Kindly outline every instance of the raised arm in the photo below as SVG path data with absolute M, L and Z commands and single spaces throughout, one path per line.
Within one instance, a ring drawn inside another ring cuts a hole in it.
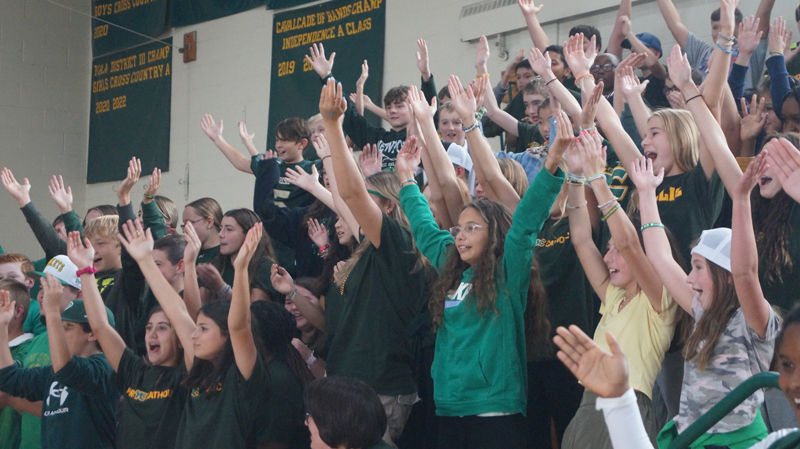
M 709 71 L 702 88 L 703 99 L 719 123 L 724 88 L 727 84 L 733 45 L 733 38 L 724 39 L 724 37 L 733 36 L 735 24 L 734 13 L 739 0 L 720 0 L 720 24 L 719 39 L 709 60 Z
M 337 178 L 335 173 L 329 146 L 327 140 L 324 135 L 320 135 L 317 142 L 313 143 L 318 155 L 321 159 L 325 170 L 327 174 L 335 208 L 333 209 L 339 217 L 343 219 L 353 231 L 355 235 L 358 235 L 359 225 L 349 208 L 339 193 Z
M 647 128 L 647 124 L 652 113 L 645 103 L 642 96 L 650 80 L 641 83 L 634 73 L 632 67 L 627 66 L 616 75 L 615 82 L 618 91 L 624 96 L 625 100 L 630 106 L 631 113 L 635 120 L 636 126 L 641 138 L 645 139 Z
M 199 287 L 196 260 L 202 248 L 202 244 L 191 222 L 187 222 L 184 228 L 184 236 L 187 243 L 184 252 L 184 285 L 183 300 L 188 313 L 193 320 L 196 320 L 202 304 Z
M 537 15 L 544 6 L 543 3 L 536 7 L 534 0 L 518 0 L 518 4 L 526 21 L 527 27 L 534 46 L 542 52 L 545 52 L 545 50 L 551 43 L 549 39 L 539 23 Z
M 658 0 L 658 5 L 668 27 L 673 36 L 682 49 L 686 48 L 688 37 L 690 30 L 682 23 L 679 12 L 671 0 Z
M 733 204 L 731 246 L 731 270 L 738 299 L 748 326 L 761 338 L 765 338 L 771 311 L 770 306 L 764 296 L 759 279 L 758 266 L 758 253 L 753 226 L 750 199 L 751 191 L 758 183 L 769 167 L 766 160 L 769 149 L 765 149 L 747 169 L 731 193 Z
M 108 320 L 108 316 L 93 273 L 82 273 L 81 278 L 82 292 L 86 314 L 93 332 L 98 340 L 106 358 L 114 371 L 118 371 L 119 363 L 126 347 L 125 342 Z M 82 244 L 80 234 L 74 231 L 69 233 L 68 240 L 68 256 L 80 271 L 93 265 L 95 250 L 87 238 Z
M 656 188 L 662 182 L 664 174 L 662 167 L 656 176 L 653 172 L 652 161 L 642 157 L 632 162 L 628 171 L 639 193 L 639 206 L 642 225 L 651 225 L 642 232 L 647 258 L 669 293 L 678 304 L 691 315 L 692 313 L 692 303 L 695 292 L 686 281 L 686 274 L 678 263 L 673 258 L 669 240 L 660 218 L 656 200 Z
M 154 166 L 154 169 L 144 193 L 141 205 L 142 215 L 142 219 L 145 228 L 151 228 L 155 240 L 170 234 L 170 229 L 174 234 L 178 224 L 169 222 L 161 213 L 155 203 L 155 198 L 158 192 L 160 186 L 161 176 L 161 170 Z
M 608 204 L 602 211 L 606 222 L 610 230 L 614 245 L 621 254 L 630 268 L 637 282 L 645 294 L 654 310 L 660 314 L 662 308 L 661 303 L 663 284 L 647 259 L 640 243 L 637 231 L 626 214 L 617 203 L 615 198 L 607 184 L 604 176 L 591 179 L 590 185 L 600 206 Z M 603 173 L 606 165 L 606 155 L 602 148 L 602 139 L 597 131 L 590 134 L 583 132 L 575 146 L 581 154 L 584 169 L 594 173 Z
M 287 301 L 291 301 L 306 320 L 316 328 L 322 331 L 326 331 L 326 319 L 325 310 L 318 304 L 314 304 L 298 290 L 296 285 L 290 274 L 283 268 L 274 263 L 271 267 L 271 281 L 273 288 L 286 296 Z
M 0 369 L 8 367 L 15 363 L 9 348 L 8 327 L 15 314 L 16 301 L 11 301 L 9 292 L 6 290 L 0 290 Z
M 123 207 L 131 204 L 130 196 L 130 192 L 138 181 L 141 175 L 141 162 L 138 158 L 134 157 L 129 161 L 129 165 L 126 178 L 119 185 L 116 192 L 119 207 Z
M 362 64 L 362 72 L 357 81 L 356 82 L 356 92 L 353 94 L 351 94 L 351 99 L 356 107 L 356 111 L 361 115 L 364 115 L 364 95 L 363 91 L 365 83 L 368 77 L 368 64 L 366 59 Z
M 187 370 L 192 368 L 194 357 L 192 334 L 197 326 L 190 315 L 184 302 L 159 270 L 152 256 L 153 242 L 150 230 L 144 230 L 138 221 L 133 225 L 123 222 L 122 233 L 117 236 L 121 244 L 138 264 L 145 278 L 176 333 L 184 350 L 184 358 Z
M 487 89 L 484 95 L 484 106 L 486 110 L 485 116 L 492 120 L 496 124 L 503 128 L 508 133 L 514 136 L 518 136 L 519 132 L 518 127 L 518 120 L 500 108 L 497 102 L 493 91 Z
M 262 237 L 262 223 L 256 223 L 248 232 L 236 258 L 233 263 L 235 271 L 231 303 L 228 318 L 229 337 L 231 341 L 237 367 L 244 380 L 250 379 L 257 361 L 257 350 L 252 331 L 250 309 L 250 286 L 248 270 L 248 265 L 254 254 Z
M 727 144 L 726 138 L 719 124 L 712 114 L 705 102 L 701 100 L 699 91 L 691 79 L 691 70 L 686 56 L 682 55 L 679 47 L 675 46 L 668 60 L 670 71 L 670 77 L 680 89 L 687 101 L 686 106 L 691 113 L 699 130 L 705 146 L 701 151 L 701 163 L 705 173 L 708 180 L 716 169 L 720 177 L 729 193 L 731 192 L 741 176 L 741 170 Z
M 622 57 L 622 51 L 621 42 L 627 37 L 629 37 L 626 31 L 630 31 L 630 19 L 632 11 L 632 0 L 622 0 L 618 9 L 614 27 L 610 36 L 607 42 L 607 48 L 606 52 L 616 55 L 620 60 Z M 629 40 L 632 45 L 634 41 Z
M 203 131 L 207 136 L 223 154 L 230 163 L 238 170 L 243 172 L 253 174 L 250 165 L 250 159 L 242 154 L 231 146 L 222 136 L 223 126 L 223 122 L 221 119 L 218 126 L 210 114 L 205 114 L 201 121 L 201 127 Z
M 622 31 L 625 37 L 630 42 L 632 52 L 637 54 L 646 55 L 643 63 L 656 77 L 663 80 L 667 78 L 667 74 L 666 70 L 659 60 L 654 51 L 642 43 L 632 31 L 632 25 L 629 17 L 621 17 Z
M 528 56 L 529 63 L 533 69 L 543 80 L 550 94 L 561 106 L 565 110 L 572 120 L 577 120 L 581 110 L 581 105 L 569 91 L 556 78 L 551 69 L 551 60 L 549 53 L 541 51 L 538 49 L 532 49 Z M 592 61 L 589 61 L 589 67 L 594 58 L 592 56 Z M 588 65 L 585 72 L 588 73 Z
M 767 159 L 770 167 L 774 175 L 778 178 L 784 191 L 796 201 L 800 203 L 800 150 L 785 138 L 772 139 L 768 144 L 769 151 L 767 155 Z
M 517 66 L 525 57 L 525 49 L 523 48 L 517 51 L 514 56 L 507 65 L 502 75 L 498 85 L 501 90 L 505 90 L 507 91 L 511 75 L 514 73 Z M 518 89 L 523 89 L 521 88 L 525 86 L 518 86 Z
M 286 171 L 286 178 L 288 182 L 307 191 L 331 209 L 335 209 L 335 207 L 332 194 L 319 182 L 319 174 L 315 165 L 313 165 L 311 174 L 300 168 L 289 167 Z
M 253 140 L 255 133 L 247 133 L 246 122 L 239 122 L 238 127 L 239 131 L 239 135 L 244 145 L 251 157 L 257 155 L 259 152 L 255 146 Z M 222 119 L 220 122 L 220 127 L 222 124 Z
M 40 278 L 40 284 L 44 293 L 43 306 L 45 311 L 46 321 L 52 368 L 54 373 L 58 373 L 73 357 L 67 342 L 65 331 L 62 325 L 60 308 L 63 294 L 63 287 L 59 280 L 51 274 L 47 274 L 47 276 Z

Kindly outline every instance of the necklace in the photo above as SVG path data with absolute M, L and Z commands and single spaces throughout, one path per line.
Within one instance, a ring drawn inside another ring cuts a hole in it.
M 639 289 L 637 286 L 637 291 L 630 295 L 626 294 L 623 300 L 620 304 L 618 308 L 618 312 L 622 312 L 620 311 L 639 293 Z

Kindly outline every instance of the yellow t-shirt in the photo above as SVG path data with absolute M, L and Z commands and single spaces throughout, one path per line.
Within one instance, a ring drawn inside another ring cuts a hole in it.
M 619 312 L 619 306 L 625 296 L 625 290 L 608 284 L 605 303 L 600 309 L 602 317 L 595 331 L 594 340 L 601 348 L 610 352 L 605 336 L 607 331 L 611 331 L 618 341 L 628 360 L 629 374 L 629 383 L 632 388 L 651 397 L 653 385 L 660 370 L 665 353 L 669 347 L 675 330 L 675 315 L 678 307 L 664 287 L 662 294 L 660 315 L 654 310 L 644 293 L 640 292 Z

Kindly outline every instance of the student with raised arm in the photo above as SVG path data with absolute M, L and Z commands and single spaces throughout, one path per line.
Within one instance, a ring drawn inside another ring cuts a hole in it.
M 123 397 L 121 409 L 117 448 L 133 448 L 158 446 L 173 447 L 179 421 L 189 392 L 180 384 L 186 372 L 183 349 L 169 320 L 160 307 L 150 310 L 145 335 L 148 364 L 127 347 L 108 319 L 91 267 L 94 259 L 94 249 L 87 238 L 83 243 L 78 232 L 70 232 L 68 243 L 68 252 L 70 259 L 80 269 L 82 285 L 86 286 L 83 291 L 84 306 L 89 323 L 114 373 L 113 385 Z M 162 278 L 154 286 L 161 295 L 174 294 Z M 189 366 L 194 354 L 190 350 L 186 354 Z
M 350 226 L 354 234 L 364 236 L 361 244 L 335 276 L 340 295 L 326 297 L 325 307 L 328 318 L 327 375 L 356 377 L 370 384 L 382 398 L 390 423 L 384 439 L 388 443 L 399 437 L 417 395 L 410 364 L 411 358 L 407 337 L 411 321 L 423 310 L 429 284 L 429 270 L 415 245 L 405 216 L 399 206 L 398 194 L 400 181 L 395 173 L 383 171 L 363 180 L 345 143 L 343 131 L 339 121 L 348 108 L 340 85 L 330 78 L 321 93 L 320 108 L 327 134 L 338 193 L 357 223 Z
M 220 249 L 219 233 L 221 229 L 221 223 L 223 219 L 223 213 L 221 207 L 217 201 L 212 198 L 205 197 L 195 200 L 187 204 L 183 211 L 181 228 L 184 230 L 191 223 L 198 236 L 202 244 L 202 248 L 197 258 L 197 265 L 210 263 L 219 253 Z
M 250 167 L 251 159 L 235 149 L 226 141 L 222 135 L 224 127 L 222 118 L 217 126 L 211 114 L 205 114 L 201 120 L 201 127 L 203 131 L 222 153 L 231 164 L 239 171 L 252 174 L 253 172 Z M 258 154 L 257 150 L 252 144 L 252 139 L 255 134 L 248 134 L 245 123 L 240 121 L 239 126 L 239 133 L 251 157 Z
M 7 327 L 14 305 L 9 299 L 7 291 L 0 291 L 0 302 L 3 311 L 0 315 L 0 391 L 32 401 L 42 401 L 41 440 L 43 448 L 80 447 L 115 448 L 115 419 L 119 396 L 112 384 L 112 370 L 101 349 L 86 316 L 83 300 L 77 298 L 64 307 L 61 281 L 51 274 L 41 280 L 44 294 L 43 309 L 47 318 L 48 337 L 50 349 L 51 364 L 35 368 L 22 368 L 11 359 L 7 338 Z M 103 309 L 112 324 L 114 319 L 108 308 Z
M 433 290 L 430 305 L 437 334 L 432 374 L 439 426 L 439 448 L 525 447 L 526 375 L 526 342 L 536 347 L 546 338 L 547 322 L 543 311 L 544 297 L 530 289 L 532 257 L 535 235 L 540 229 L 563 182 L 563 175 L 558 166 L 562 154 L 552 153 L 547 164 L 516 209 L 513 225 L 507 208 L 495 201 L 477 200 L 462 209 L 456 227 L 444 232 L 436 225 L 427 203 L 411 177 L 419 159 L 419 149 L 404 147 L 396 168 L 404 181 L 400 199 L 411 221 L 413 231 L 421 250 L 440 274 Z M 460 112 L 464 111 L 465 125 L 474 127 L 467 134 L 469 140 L 475 134 L 474 99 L 471 86 L 463 91 L 457 77 L 450 77 L 451 96 Z M 469 141 L 474 152 L 478 142 Z M 508 351 L 496 351 L 500 347 L 513 348 Z
M 749 198 L 751 190 L 764 173 L 763 155 L 758 163 L 748 168 L 748 174 L 740 178 L 731 194 L 733 201 L 733 232 L 723 227 L 705 231 L 692 251 L 692 271 L 688 276 L 669 254 L 670 245 L 663 230 L 655 201 L 655 190 L 663 178 L 663 168 L 654 173 L 653 163 L 643 158 L 632 165 L 631 174 L 640 193 L 640 204 L 643 226 L 648 226 L 643 234 L 648 259 L 676 302 L 694 317 L 695 327 L 684 348 L 685 366 L 679 413 L 659 434 L 659 447 L 666 448 L 674 438 L 732 390 L 754 374 L 768 370 L 780 320 L 764 298 L 758 281 L 757 254 L 750 215 Z M 697 440 L 697 444 L 725 446 L 735 449 L 750 447 L 768 434 L 759 409 L 764 395 L 759 391 L 747 399 Z
M 622 345 L 632 357 L 631 374 L 640 412 L 653 442 L 658 431 L 651 396 L 656 377 L 661 369 L 661 363 L 673 337 L 676 306 L 643 252 L 640 233 L 621 208 L 605 181 L 604 173 L 605 159 L 601 149 L 602 138 L 597 134 L 584 131 L 570 151 L 569 160 L 571 177 L 569 203 L 570 237 L 589 281 L 602 302 L 600 310 L 602 317 L 595 331 L 595 341 L 602 346 L 606 343 L 602 338 L 608 330 L 620 336 Z M 596 394 L 586 391 L 579 409 L 566 432 L 562 448 L 602 447 L 611 448 L 611 442 L 603 424 L 602 414 L 595 410 Z M 583 181 L 593 190 L 601 213 L 612 234 L 604 257 L 597 249 L 592 238 Z

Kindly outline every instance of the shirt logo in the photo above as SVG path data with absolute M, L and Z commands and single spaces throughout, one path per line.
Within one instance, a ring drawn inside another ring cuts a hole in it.
M 54 381 L 50 386 L 49 395 L 46 402 L 49 407 L 51 397 L 59 398 L 60 401 L 59 406 L 63 406 L 69 394 L 67 385 L 60 389 L 57 388 L 58 382 Z
M 454 307 L 458 305 L 466 298 L 470 291 L 472 287 L 472 283 L 466 283 L 462 282 L 458 288 L 458 289 L 453 292 L 449 293 L 445 302 L 445 308 Z
M 668 191 L 666 189 L 660 192 L 657 196 L 657 202 L 669 202 L 673 201 L 682 195 L 682 191 L 680 187 L 670 187 Z

